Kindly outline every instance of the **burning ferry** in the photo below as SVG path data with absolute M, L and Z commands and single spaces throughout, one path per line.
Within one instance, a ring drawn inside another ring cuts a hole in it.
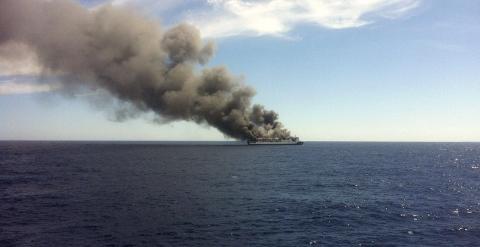
M 293 137 L 285 139 L 277 138 L 259 138 L 248 140 L 247 143 L 249 145 L 302 145 L 303 143 L 304 142 L 300 141 L 298 137 Z

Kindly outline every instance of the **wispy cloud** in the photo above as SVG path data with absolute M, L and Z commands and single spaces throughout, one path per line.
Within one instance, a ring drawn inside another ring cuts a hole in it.
M 359 27 L 374 22 L 377 17 L 390 18 L 397 18 L 419 5 L 420 0 L 265 0 L 259 1 L 237 0 L 207 0 L 209 8 L 190 12 L 186 20 L 199 27 L 204 37 L 224 37 L 240 35 L 264 35 L 283 36 L 299 24 L 304 23 L 316 24 L 325 28 L 335 29 Z
M 380 18 L 391 19 L 399 18 L 419 6 L 421 0 L 254 0 L 165 0 L 161 1 L 155 0 L 110 0 L 105 2 L 113 5 L 134 7 L 153 16 L 163 15 L 174 12 L 174 22 L 185 21 L 195 25 L 201 30 L 203 37 L 212 38 L 235 36 L 241 35 L 258 36 L 265 35 L 286 37 L 290 31 L 300 24 L 312 24 L 331 29 L 353 28 L 367 25 L 374 22 Z
M 429 48 L 438 50 L 446 52 L 452 52 L 457 53 L 466 52 L 468 51 L 467 47 L 466 47 L 459 43 L 453 43 L 449 41 L 441 40 L 416 40 L 416 43 L 422 46 L 428 47 Z
M 45 83 L 29 82 L 19 82 L 15 80 L 9 80 L 5 81 L 0 81 L 0 96 L 4 95 L 21 94 L 27 94 L 47 92 L 56 90 L 60 88 L 60 84 L 48 83 L 50 84 Z
M 152 10 L 159 11 L 171 9 L 176 7 L 177 6 L 184 4 L 185 0 L 164 0 L 160 1 L 156 0 L 113 0 L 109 2 L 113 5 L 127 6 L 144 7 Z
M 203 0 L 160 0 L 162 1 L 156 0 L 111 0 L 99 5 L 95 7 L 101 6 L 105 4 L 110 4 L 116 6 L 122 6 L 133 7 L 151 16 L 158 17 L 163 21 L 163 15 L 168 15 L 171 11 L 175 11 L 179 9 L 183 9 L 188 10 L 197 4 L 201 4 Z M 179 10 L 180 14 L 183 11 Z

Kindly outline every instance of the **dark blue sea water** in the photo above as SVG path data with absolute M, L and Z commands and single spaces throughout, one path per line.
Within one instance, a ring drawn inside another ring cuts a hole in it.
M 0 142 L 0 246 L 288 246 L 329 246 L 333 245 L 360 246 L 480 246 L 480 143 L 307 143 L 303 146 L 265 146 L 223 145 L 219 143 L 146 143 L 66 142 Z

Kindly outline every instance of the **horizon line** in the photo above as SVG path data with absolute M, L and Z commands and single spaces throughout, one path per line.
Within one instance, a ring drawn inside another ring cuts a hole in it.
M 229 142 L 234 143 L 238 142 L 242 143 L 247 141 L 245 140 L 119 140 L 97 139 L 78 139 L 74 140 L 60 139 L 0 139 L 0 142 Z M 442 140 L 437 141 L 415 140 L 389 140 L 391 141 L 383 140 L 309 140 L 307 141 L 302 141 L 311 143 L 315 142 L 332 143 L 395 143 L 480 143 L 480 141 L 468 141 L 464 140 L 460 141 L 454 141 L 450 140 L 448 141 Z

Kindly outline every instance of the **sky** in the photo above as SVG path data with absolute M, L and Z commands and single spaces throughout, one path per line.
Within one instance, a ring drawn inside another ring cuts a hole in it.
M 467 0 L 451 1 L 416 0 L 355 0 L 343 1 L 321 0 L 271 0 L 257 1 L 235 0 L 160 0 L 83 0 L 77 2 L 93 10 L 105 4 L 134 9 L 167 27 L 184 21 L 198 27 L 203 37 L 216 43 L 216 53 L 206 66 L 224 65 L 256 90 L 254 101 L 278 112 L 283 123 L 294 134 L 307 141 L 480 141 L 480 20 L 480 2 Z M 37 84 L 39 69 L 27 54 L 15 54 L 26 58 L 21 63 L 11 64 L 0 58 L 0 140 L 225 140 L 224 136 L 214 128 L 183 121 L 160 124 L 151 121 L 148 115 L 120 122 L 113 120 L 112 113 L 91 103 L 96 96 L 88 93 L 68 96 L 57 93 L 55 84 Z

